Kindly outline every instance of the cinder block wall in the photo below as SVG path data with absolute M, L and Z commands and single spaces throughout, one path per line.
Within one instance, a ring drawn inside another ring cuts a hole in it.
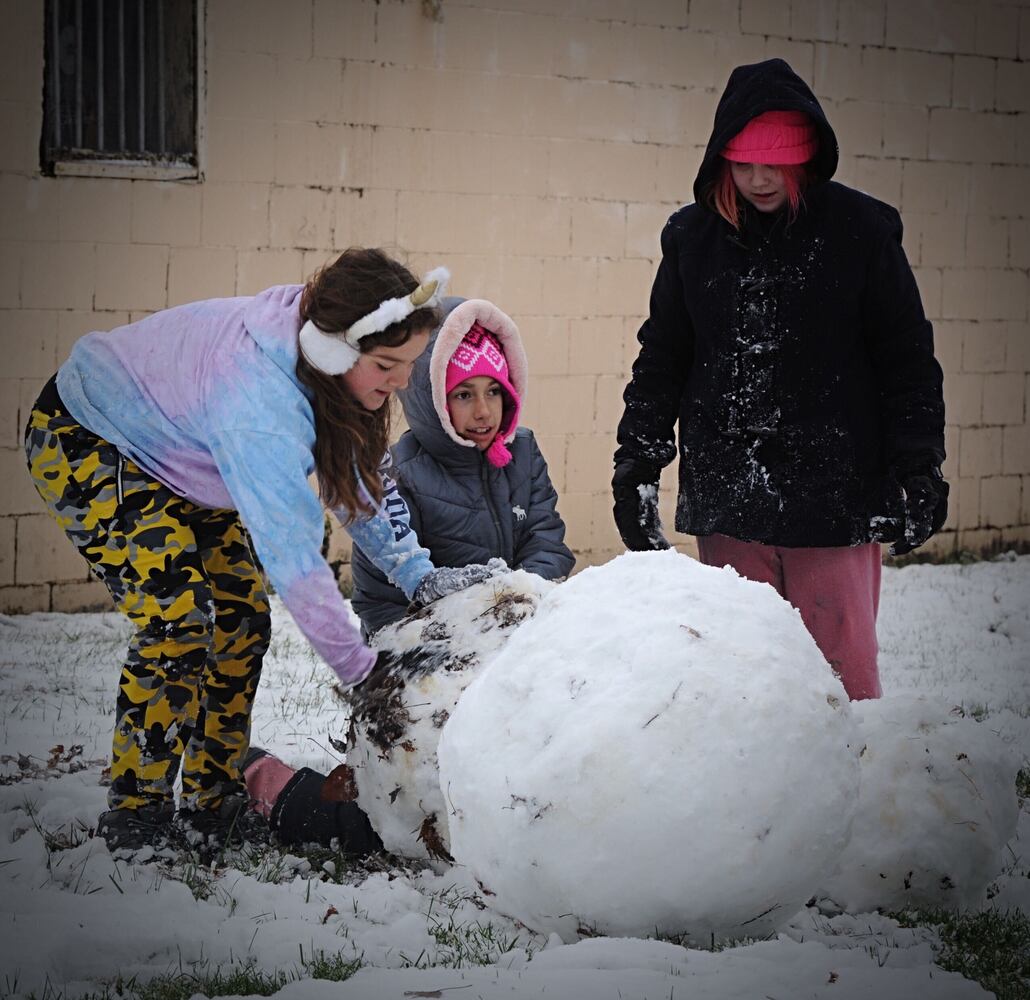
M 533 378 L 523 417 L 539 434 L 581 566 L 617 553 L 608 489 L 615 423 L 657 259 L 659 230 L 672 210 L 687 201 L 719 93 L 733 65 L 782 55 L 813 85 L 839 135 L 842 157 L 838 178 L 901 207 L 907 243 L 946 372 L 952 515 L 936 549 L 979 548 L 1030 541 L 1030 436 L 1028 432 L 1030 209 L 1030 5 L 973 0 L 207 0 L 204 173 L 202 183 L 42 177 L 37 164 L 41 119 L 43 5 L 34 0 L 3 0 L 0 40 L 0 215 L 0 607 L 6 611 L 103 607 L 106 597 L 42 509 L 23 467 L 20 430 L 35 394 L 83 332 L 115 326 L 167 306 L 206 296 L 252 293 L 272 283 L 300 281 L 341 247 L 380 244 L 406 256 L 413 268 L 450 265 L 456 293 L 490 298 L 515 317 L 525 336 Z M 663 493 L 666 522 L 671 523 L 671 469 Z M 333 556 L 346 558 L 346 542 L 334 537 Z

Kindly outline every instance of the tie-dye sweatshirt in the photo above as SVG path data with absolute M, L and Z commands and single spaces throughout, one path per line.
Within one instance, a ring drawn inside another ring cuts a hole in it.
M 237 509 L 271 581 L 307 638 L 345 683 L 356 683 L 370 670 L 375 658 L 353 625 L 331 569 L 321 555 L 324 522 L 321 504 L 307 481 L 314 468 L 315 426 L 308 393 L 296 377 L 301 285 L 273 287 L 255 296 L 209 300 L 172 308 L 114 330 L 82 337 L 57 375 L 58 390 L 71 415 L 178 494 L 203 507 Z M 384 471 L 385 500 L 375 514 L 352 523 L 347 529 L 356 543 L 408 597 L 433 564 L 409 527 L 407 507 Z

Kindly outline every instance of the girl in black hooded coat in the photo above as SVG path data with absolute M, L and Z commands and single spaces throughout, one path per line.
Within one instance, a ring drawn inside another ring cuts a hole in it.
M 616 521 L 624 542 L 632 551 L 666 548 L 656 506 L 660 470 L 680 454 L 676 530 L 696 535 L 703 562 L 732 565 L 744 576 L 770 583 L 795 606 L 852 698 L 879 696 L 875 629 L 880 567 L 879 541 L 892 541 L 894 555 L 913 550 L 940 528 L 946 518 L 948 489 L 939 470 L 944 459 L 942 377 L 912 271 L 901 247 L 901 218 L 894 208 L 831 180 L 838 160 L 836 137 L 811 90 L 782 59 L 735 68 L 716 111 L 714 129 L 694 185 L 695 202 L 672 214 L 661 235 L 662 254 L 620 423 L 613 481 Z

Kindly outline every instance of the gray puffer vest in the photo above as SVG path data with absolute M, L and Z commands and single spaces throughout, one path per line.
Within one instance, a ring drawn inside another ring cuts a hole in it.
M 553 580 L 569 575 L 576 559 L 564 542 L 565 526 L 556 508 L 557 495 L 548 475 L 547 466 L 531 430 L 520 426 L 508 446 L 513 459 L 503 468 L 493 467 L 479 449 L 461 446 L 446 433 L 432 395 L 431 373 L 442 379 L 447 363 L 432 359 L 440 333 L 438 329 L 414 369 L 408 389 L 398 393 L 410 428 L 391 450 L 394 476 L 410 512 L 410 525 L 429 552 L 435 566 L 458 567 L 500 556 L 509 565 Z M 352 558 L 354 589 L 352 603 L 367 635 L 404 616 L 409 602 L 356 546 Z M 449 314 L 462 300 L 449 298 L 444 302 Z

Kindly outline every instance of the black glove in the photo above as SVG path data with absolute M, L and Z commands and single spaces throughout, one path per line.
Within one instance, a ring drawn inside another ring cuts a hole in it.
M 893 557 L 909 553 L 924 543 L 942 527 L 947 517 L 949 488 L 938 466 L 932 466 L 923 470 L 903 473 L 897 477 L 903 496 L 904 521 L 901 535 L 888 550 Z
M 658 508 L 658 492 L 659 470 L 628 460 L 617 462 L 612 482 L 615 522 L 624 544 L 630 551 L 650 551 L 668 549 L 670 545 L 663 534 Z
M 509 569 L 504 561 L 498 558 L 492 558 L 485 564 L 475 564 L 454 568 L 436 568 L 427 573 L 419 582 L 413 594 L 413 600 L 417 605 L 424 606 L 444 597 L 486 580 Z

